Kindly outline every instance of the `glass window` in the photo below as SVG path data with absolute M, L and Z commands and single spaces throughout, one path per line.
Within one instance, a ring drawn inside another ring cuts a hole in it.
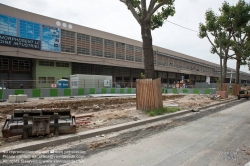
M 46 77 L 39 77 L 39 83 L 46 83 Z
M 103 39 L 101 38 L 92 36 L 91 39 L 91 55 L 95 56 L 99 56 L 102 57 L 103 55 Z
M 56 67 L 69 67 L 69 63 L 67 62 L 56 62 Z
M 48 83 L 55 83 L 55 78 L 53 77 L 47 77 Z
M 20 28 L 19 26 L 20 33 L 20 37 L 25 38 L 36 40 L 40 40 L 40 24 L 34 23 L 29 21 L 21 20 L 20 21 Z
M 134 61 L 134 47 L 135 46 L 131 45 L 126 44 L 126 60 L 130 61 Z
M 77 52 L 78 54 L 82 54 L 89 55 L 90 53 L 90 36 L 88 35 L 77 33 Z
M 3 34 L 13 36 L 17 36 L 17 27 L 16 18 L 11 17 L 3 15 L 0 14 L 0 34 Z
M 41 60 L 39 62 L 40 67 L 41 66 L 54 66 L 54 62 L 53 61 Z
M 120 59 L 124 60 L 125 58 L 125 44 L 124 43 L 116 42 L 116 59 Z
M 114 58 L 115 56 L 115 42 L 110 40 L 105 39 L 104 42 L 104 57 L 109 58 Z

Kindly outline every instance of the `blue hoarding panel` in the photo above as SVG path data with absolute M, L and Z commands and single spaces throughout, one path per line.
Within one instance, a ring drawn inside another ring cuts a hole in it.
M 60 52 L 60 40 L 61 30 L 58 28 L 48 26 L 44 25 L 42 25 L 42 44 L 41 49 L 44 50 L 51 51 Z
M 20 37 L 25 38 L 36 40 L 40 40 L 40 24 L 24 20 L 20 20 L 20 28 L 19 26 L 20 33 Z
M 11 17 L 0 14 L 0 34 L 3 34 L 13 36 L 17 36 L 17 23 L 16 18 Z

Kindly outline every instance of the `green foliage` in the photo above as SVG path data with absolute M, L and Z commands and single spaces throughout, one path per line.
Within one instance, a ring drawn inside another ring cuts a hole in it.
M 166 19 L 170 16 L 173 16 L 175 13 L 175 6 L 174 8 L 173 4 L 171 5 L 166 6 L 168 7 L 163 7 L 161 8 L 161 12 L 155 13 L 157 14 L 152 15 L 151 22 L 151 29 L 153 30 L 162 26 L 165 20 L 168 20 Z
M 220 58 L 225 60 L 230 59 L 236 59 L 239 65 L 245 65 L 249 62 L 250 50 L 250 4 L 245 2 L 244 0 L 239 0 L 236 5 L 231 5 L 225 1 L 222 6 L 219 10 L 221 15 L 216 15 L 210 8 L 205 14 L 205 23 L 199 23 L 199 32 L 198 36 L 201 38 L 207 38 L 211 44 L 211 50 L 210 50 L 212 54 L 218 54 Z M 230 50 L 234 52 L 232 55 L 228 55 Z M 237 75 L 239 75 L 239 68 L 236 68 Z M 224 68 L 222 73 L 226 73 L 226 68 Z
M 150 22 L 151 29 L 153 30 L 162 26 L 164 22 L 169 16 L 173 16 L 175 13 L 174 0 L 150 0 L 148 4 L 149 4 L 149 7 L 144 9 L 143 2 L 140 1 L 142 0 L 129 0 L 123 1 L 125 0 L 119 0 L 121 1 L 127 5 L 129 10 L 130 10 L 136 19 L 139 23 L 142 21 L 149 20 Z
M 173 16 L 175 13 L 174 0 L 119 0 L 125 4 L 141 27 L 141 33 L 143 41 L 144 60 L 145 74 L 146 78 L 154 78 L 154 62 L 152 57 L 154 56 L 153 54 L 152 39 L 151 30 L 153 30 L 162 26 L 164 22 L 169 16 Z
M 216 83 L 219 84 L 221 83 L 221 80 L 218 78 L 214 78 L 216 79 Z
M 153 116 L 162 115 L 166 113 L 173 113 L 181 110 L 179 109 L 181 108 L 173 107 L 164 107 L 162 108 L 151 110 L 146 111 L 146 114 L 150 115 L 148 116 Z
M 209 38 L 208 39 L 211 44 L 211 48 L 210 51 L 212 54 L 216 54 L 220 56 L 220 52 L 219 50 L 221 45 L 222 50 L 221 54 L 221 58 L 225 57 L 223 56 L 228 56 L 229 50 L 230 47 L 232 43 L 231 41 L 233 30 L 231 26 L 232 22 L 232 13 L 230 9 L 229 11 L 229 6 L 228 2 L 224 2 L 221 7 L 220 10 L 220 15 L 216 15 L 212 9 L 208 9 L 205 14 L 205 24 L 200 22 L 199 27 L 199 31 L 198 35 L 201 39 L 205 38 Z M 210 34 L 210 38 L 208 34 Z
M 234 30 L 233 38 L 232 43 L 232 50 L 234 51 L 235 55 L 233 58 L 240 62 L 241 65 L 247 65 L 248 61 L 249 63 L 250 55 L 250 4 L 247 3 L 243 0 L 239 0 L 237 4 L 236 5 L 231 7 L 233 18 L 232 26 Z
M 134 8 L 138 7 L 140 4 L 140 0 L 131 0 L 131 2 Z
M 145 79 L 146 78 L 145 74 L 141 73 L 141 79 Z

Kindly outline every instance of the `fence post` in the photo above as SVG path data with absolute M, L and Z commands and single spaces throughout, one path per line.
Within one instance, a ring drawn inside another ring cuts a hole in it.
M 4 99 L 4 80 L 2 80 L 2 102 Z
M 38 99 L 44 99 L 41 86 L 41 82 L 39 80 L 40 90 L 40 98 Z

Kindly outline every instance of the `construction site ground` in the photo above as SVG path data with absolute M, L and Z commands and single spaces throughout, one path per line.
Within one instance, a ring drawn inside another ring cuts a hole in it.
M 46 98 L 42 100 L 36 99 L 28 99 L 28 101 L 24 103 L 16 103 L 12 104 L 7 102 L 0 103 L 0 117 L 1 129 L 4 124 L 5 120 L 7 116 L 12 114 L 14 109 L 31 109 L 38 108 L 36 109 L 49 108 L 70 108 L 72 113 L 76 115 L 77 128 L 77 132 L 84 131 L 118 124 L 145 119 L 150 117 L 144 112 L 140 110 L 136 110 L 136 96 L 126 97 L 112 97 L 94 98 L 90 96 L 84 96 L 86 97 L 66 98 Z M 209 105 L 218 103 L 222 101 L 222 100 L 214 95 L 205 95 L 183 94 L 163 94 L 163 106 L 178 106 L 182 110 L 186 110 Z M 35 141 L 39 139 L 49 139 L 51 136 L 39 137 L 31 138 L 23 140 L 19 140 L 14 142 L 9 142 L 4 139 L 0 133 L 0 145 L 3 147 L 8 145 L 21 143 L 29 141 Z M 234 96 L 229 96 L 229 100 L 235 98 Z

